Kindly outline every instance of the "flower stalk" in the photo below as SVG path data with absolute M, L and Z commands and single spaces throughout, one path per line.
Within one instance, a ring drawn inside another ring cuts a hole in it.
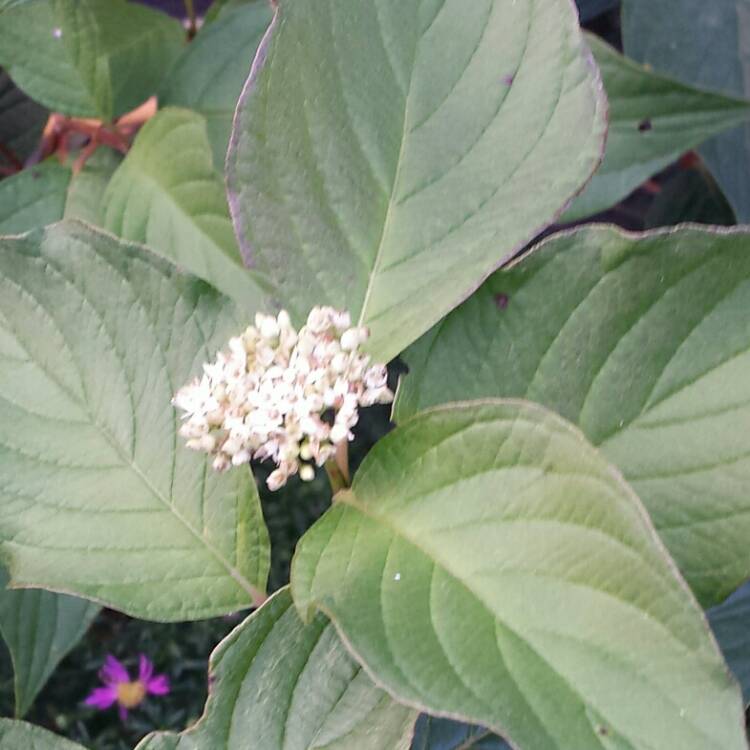
M 334 457 L 328 460 L 325 464 L 325 468 L 334 496 L 341 490 L 348 489 L 351 485 L 349 468 L 348 463 L 348 445 L 345 441 L 337 445 Z

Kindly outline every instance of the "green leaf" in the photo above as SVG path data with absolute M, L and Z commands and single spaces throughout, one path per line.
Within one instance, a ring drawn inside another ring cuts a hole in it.
M 750 704 L 750 584 L 746 583 L 722 604 L 708 611 L 707 615 L 712 629 L 727 662 L 729 666 L 739 681 L 742 688 L 745 705 Z
M 0 13 L 9 9 L 16 6 L 33 1 L 31 0 L 0 0 Z
M 72 176 L 67 193 L 64 214 L 60 218 L 78 219 L 97 226 L 103 226 L 105 222 L 103 200 L 108 184 L 122 160 L 121 154 L 107 148 L 100 148 L 87 160 L 83 169 L 77 174 Z
M 417 722 L 411 750 L 510 750 L 509 746 L 504 741 L 488 730 L 476 726 L 464 724 L 448 719 L 438 718 L 423 714 Z
M 670 226 L 685 222 L 729 226 L 736 224 L 734 213 L 726 198 L 705 168 L 701 167 L 682 170 L 661 182 L 659 191 L 645 215 L 646 229 Z
M 61 165 L 52 159 L 0 181 L 0 234 L 18 234 L 51 224 L 65 218 L 76 218 L 97 225 L 104 223 L 101 202 L 106 186 L 120 160 L 119 156 L 109 149 L 100 149 L 89 159 L 81 172 L 74 176 L 69 168 Z
M 718 3 L 701 0 L 624 0 L 622 15 L 623 42 L 628 55 L 686 83 L 730 95 L 750 99 L 750 78 L 747 74 L 747 42 L 744 30 L 750 18 L 750 7 L 747 0 L 724 0 Z M 750 222 L 750 128 L 748 124 L 713 140 L 702 148 L 701 152 L 728 198 L 740 222 Z
M 72 742 L 36 726 L 23 722 L 0 718 L 0 750 L 85 750 L 81 745 Z
M 23 716 L 60 661 L 80 640 L 99 611 L 99 607 L 85 600 L 41 590 L 6 590 L 8 579 L 6 573 L 0 568 L 0 631 L 8 647 L 13 664 L 16 707 L 16 716 Z
M 39 140 L 48 117 L 48 113 L 46 109 L 30 99 L 15 86 L 6 72 L 0 69 L 0 143 L 10 150 L 21 162 L 28 158 L 37 146 Z M 0 163 L 8 163 L 8 158 L 0 153 Z
M 360 666 L 347 654 L 330 622 L 320 614 L 305 626 L 296 614 L 288 588 L 278 592 L 225 639 L 211 657 L 210 670 L 212 688 L 203 718 L 192 728 L 180 735 L 158 733 L 144 739 L 136 750 L 245 750 L 251 737 L 253 750 L 408 750 L 417 713 L 397 704 L 371 682 Z
M 562 221 L 573 221 L 604 211 L 619 202 L 646 180 L 707 139 L 750 119 L 750 102 L 711 93 L 683 85 L 672 79 L 660 76 L 624 57 L 606 43 L 592 35 L 587 35 L 588 40 L 601 71 L 610 106 L 610 125 L 604 161 L 588 186 L 562 217 Z
M 216 167 L 223 171 L 235 108 L 259 43 L 271 20 L 270 5 L 266 2 L 253 2 L 225 11 L 219 19 L 202 30 L 185 50 L 167 77 L 159 96 L 160 105 L 182 107 L 199 112 L 205 119 Z
M 228 14 L 234 12 L 235 9 L 244 7 L 250 5 L 259 5 L 266 4 L 269 0 L 213 0 L 205 13 L 203 26 L 201 27 L 201 31 L 206 30 L 209 26 L 225 17 Z
M 268 274 L 278 286 L 281 301 L 300 321 L 313 305 L 328 304 L 347 309 L 372 331 L 367 350 L 381 362 L 393 357 L 475 289 L 477 284 L 551 223 L 594 170 L 601 156 L 606 127 L 604 98 L 569 0 L 436 0 L 404 3 L 398 0 L 292 0 L 282 3 L 261 48 L 238 109 L 227 163 L 230 204 L 244 257 L 250 265 Z
M 205 121 L 199 114 L 180 109 L 166 109 L 161 111 L 142 128 L 130 150 L 108 186 L 104 199 L 105 227 L 122 238 L 144 243 L 209 282 L 253 311 L 264 307 L 263 294 L 252 272 L 244 268 L 235 239 L 221 179 L 214 167 Z
M 136 107 L 157 91 L 162 77 L 180 53 L 184 33 L 178 21 L 144 6 L 119 0 L 37 0 L 10 8 L 3 12 L 0 27 L 0 63 L 19 87 L 35 100 L 54 110 L 69 115 L 109 120 Z
M 461 399 L 494 396 L 527 398 L 544 404 L 580 426 L 589 439 L 622 471 L 648 509 L 659 533 L 704 607 L 721 601 L 750 575 L 750 496 L 746 490 L 750 479 L 750 318 L 750 235 L 742 231 L 705 231 L 687 228 L 634 237 L 603 226 L 560 235 L 547 241 L 509 271 L 496 274 L 481 290 L 413 347 L 405 356 L 411 372 L 402 383 L 395 412 L 399 421 L 425 407 Z
M 67 192 L 72 175 L 69 169 L 52 160 L 24 170 L 12 176 L 0 181 L 0 235 L 18 234 L 59 221 L 63 216 Z
M 424 710 L 487 726 L 518 747 L 551 750 L 652 750 L 656 748 L 746 750 L 743 709 L 738 688 L 727 671 L 698 606 L 668 557 L 636 495 L 575 428 L 547 410 L 526 402 L 489 400 L 438 407 L 402 424 L 377 444 L 360 467 L 350 490 L 337 494 L 334 505 L 300 541 L 292 569 L 292 589 L 296 607 L 307 616 L 316 607 L 331 617 L 352 652 L 397 700 Z
M 58 224 L 22 237 L 0 239 L 0 548 L 15 586 L 36 586 L 80 595 L 146 619 L 175 620 L 214 616 L 249 606 L 265 586 L 269 563 L 268 538 L 251 472 L 213 473 L 202 456 L 185 448 L 177 435 L 179 419 L 170 403 L 171 397 L 242 325 L 232 304 L 205 283 L 184 274 L 147 251 L 74 222 Z

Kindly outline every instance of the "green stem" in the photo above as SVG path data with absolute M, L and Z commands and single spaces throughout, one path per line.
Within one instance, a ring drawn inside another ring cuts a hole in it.
M 351 485 L 348 461 L 348 442 L 344 440 L 336 446 L 336 450 L 335 457 L 326 462 L 325 467 L 334 495 L 340 491 L 349 488 Z
M 192 40 L 195 36 L 197 32 L 197 21 L 194 4 L 193 0 L 184 0 L 185 7 L 189 23 L 188 30 L 188 39 Z
M 330 460 L 324 464 L 334 496 L 340 491 L 348 488 L 348 484 L 345 479 L 337 464 L 334 460 Z

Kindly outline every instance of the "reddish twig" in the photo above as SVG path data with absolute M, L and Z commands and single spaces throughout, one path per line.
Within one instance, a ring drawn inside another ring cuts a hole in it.
M 73 173 L 77 174 L 100 146 L 107 146 L 124 154 L 128 152 L 132 140 L 137 132 L 156 112 L 156 99 L 152 97 L 141 106 L 110 124 L 94 119 L 69 117 L 56 113 L 51 115 L 44 129 L 40 146 L 37 151 L 36 162 L 55 154 L 62 164 L 67 162 L 71 148 L 71 140 L 78 136 L 86 142 L 72 165 Z

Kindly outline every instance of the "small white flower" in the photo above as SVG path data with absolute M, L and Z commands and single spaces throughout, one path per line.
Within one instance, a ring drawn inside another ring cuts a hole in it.
M 345 352 L 354 351 L 360 345 L 360 336 L 359 329 L 352 328 L 347 330 L 342 334 L 340 342 L 341 347 Z
M 271 316 L 262 316 L 262 320 L 259 329 L 260 334 L 263 339 L 270 340 L 276 339 L 280 332 L 280 327 L 276 319 Z
M 212 464 L 213 468 L 217 471 L 222 471 L 226 470 L 230 466 L 230 462 L 227 456 L 222 453 L 216 455 Z
M 330 432 L 330 439 L 334 444 L 342 442 L 348 438 L 349 432 L 346 426 L 341 424 L 335 424 L 332 428 Z
M 227 351 L 218 353 L 215 362 L 204 364 L 202 376 L 180 389 L 171 402 L 184 412 L 180 433 L 187 441 L 187 447 L 214 455 L 213 468 L 219 471 L 256 460 L 273 460 L 277 467 L 266 480 L 270 489 L 276 490 L 297 472 L 305 482 L 314 479 L 314 465 L 321 466 L 334 456 L 336 444 L 353 439 L 352 428 L 357 424 L 359 407 L 393 401 L 393 395 L 387 386 L 387 371 L 384 365 L 374 364 L 358 349 L 368 338 L 367 328 L 352 327 L 350 314 L 328 307 L 317 307 L 311 310 L 306 323 L 299 332 L 294 329 L 286 310 L 275 316 L 256 314 L 255 325 L 229 341 Z M 331 410 L 333 422 L 327 417 Z

